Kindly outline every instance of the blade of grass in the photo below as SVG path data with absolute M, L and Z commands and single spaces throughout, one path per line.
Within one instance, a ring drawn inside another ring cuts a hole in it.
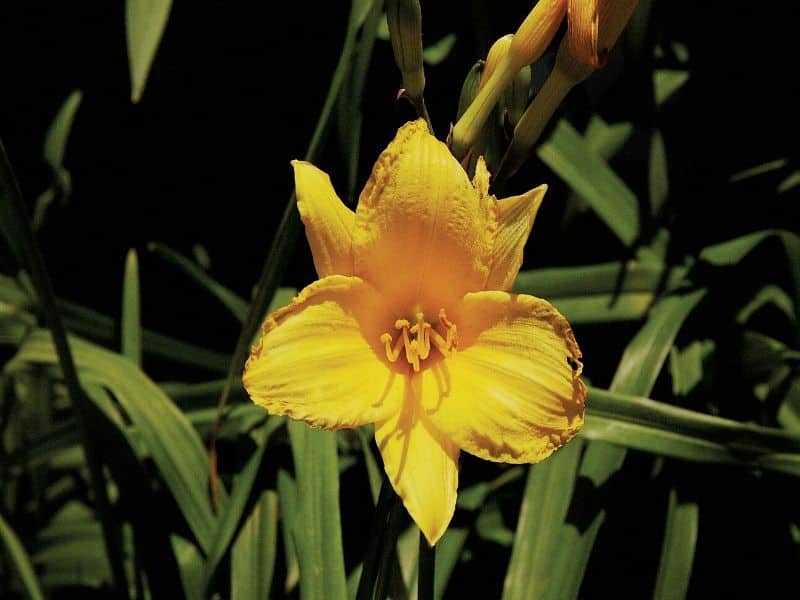
M 657 600 L 679 600 L 685 598 L 688 590 L 694 556 L 698 529 L 699 515 L 698 504 L 690 502 L 678 502 L 676 490 L 670 490 L 664 541 L 653 598 Z
M 128 253 L 126 260 L 123 287 L 121 327 L 122 333 L 122 354 L 136 365 L 141 366 L 142 353 L 140 295 L 138 260 L 135 250 L 131 249 Z
M 518 521 L 510 560 L 504 582 L 502 600 L 524 600 L 542 597 L 550 579 L 549 559 L 555 552 L 558 542 L 559 524 L 564 522 L 569 504 L 564 500 L 571 497 L 575 483 L 575 477 L 584 444 L 581 440 L 575 440 L 562 448 L 549 459 L 530 467 Z
M 273 490 L 266 490 L 261 494 L 260 498 L 247 518 L 233 546 L 231 561 L 231 600 L 259 600 L 270 596 L 277 546 L 278 508 L 278 494 Z
M 268 419 L 265 425 L 258 430 L 255 435 L 256 449 L 239 475 L 236 480 L 229 500 L 224 511 L 220 516 L 206 565 L 206 571 L 204 589 L 209 592 L 217 567 L 227 551 L 241 521 L 247 502 L 253 491 L 253 485 L 262 463 L 269 438 L 279 427 L 285 423 L 285 419 L 273 416 Z
M 24 547 L 15 533 L 0 513 L 0 537 L 8 555 L 22 583 L 27 596 L 32 600 L 43 600 L 44 598 L 35 573 L 29 556 Z
M 127 45 L 131 87 L 131 99 L 132 103 L 138 103 L 144 91 L 149 73 L 171 11 L 172 0 L 126 0 L 126 11 L 125 20 Z
M 622 465 L 625 455 L 625 449 L 602 442 L 589 443 L 577 475 L 586 479 L 591 485 L 575 490 L 570 503 L 570 518 L 562 528 L 555 555 L 546 559 L 554 561 L 545 568 L 552 568 L 552 576 L 545 597 L 552 598 L 576 598 L 579 590 L 597 533 L 605 518 L 605 508 L 597 494 Z M 611 384 L 612 391 L 648 396 L 652 388 L 678 332 L 684 321 L 706 294 L 705 288 L 688 293 L 667 296 L 654 307 L 649 319 L 627 346 Z M 588 523 L 588 527 L 579 526 L 577 522 Z
M 557 125 L 548 141 L 540 145 L 537 156 L 546 164 L 582 197 L 617 236 L 625 246 L 631 246 L 638 237 L 639 229 L 638 204 L 636 197 L 633 193 L 600 156 L 591 149 L 584 138 L 563 118 Z
M 293 530 L 300 570 L 300 591 L 302 600 L 344 600 L 347 595 L 340 521 L 339 498 L 339 480 L 336 437 L 334 432 L 312 429 L 304 423 L 290 420 L 287 424 L 293 454 L 297 484 L 297 513 L 294 519 Z
M 148 250 L 156 254 L 185 273 L 226 307 L 234 317 L 241 322 L 245 320 L 248 310 L 248 303 L 230 290 L 226 288 L 209 276 L 206 272 L 193 262 L 165 245 L 157 243 L 149 243 Z
M 217 522 L 207 496 L 208 477 L 204 450 L 201 440 L 185 416 L 144 373 L 123 357 L 76 338 L 71 338 L 71 345 L 82 380 L 108 388 L 115 396 L 139 432 L 167 486 L 204 552 L 207 553 L 211 545 Z M 6 371 L 13 371 L 26 363 L 57 364 L 57 358 L 51 340 L 45 331 L 35 331 L 25 341 L 14 358 L 6 366 Z
M 90 474 L 90 481 L 103 530 L 104 538 L 112 572 L 112 585 L 119 598 L 127 597 L 127 586 L 122 556 L 121 534 L 112 517 L 100 455 L 86 424 L 89 407 L 87 399 L 81 389 L 62 320 L 56 306 L 55 297 L 42 255 L 34 236 L 23 198 L 3 145 L 0 140 L 0 222 L 5 224 L 4 233 L 10 236 L 10 247 L 19 252 L 18 256 L 30 271 L 46 321 L 51 332 L 53 342 L 68 390 L 69 396 L 79 429 L 83 448 Z

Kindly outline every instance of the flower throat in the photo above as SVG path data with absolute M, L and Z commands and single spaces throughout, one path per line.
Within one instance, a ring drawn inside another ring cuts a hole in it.
M 447 319 L 445 310 L 441 308 L 438 315 L 439 323 L 439 330 L 427 322 L 422 311 L 416 310 L 416 322 L 412 325 L 407 319 L 399 319 L 395 321 L 394 328 L 400 332 L 395 341 L 389 332 L 381 334 L 380 341 L 384 344 L 387 358 L 391 362 L 396 362 L 403 351 L 406 359 L 415 372 L 419 372 L 421 363 L 430 356 L 431 348 L 435 347 L 445 358 L 457 349 L 457 326 Z

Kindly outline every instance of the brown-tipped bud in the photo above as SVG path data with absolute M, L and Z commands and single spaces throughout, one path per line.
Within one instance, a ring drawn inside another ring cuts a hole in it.
M 486 76 L 486 81 L 475 100 L 454 127 L 452 133 L 452 152 L 459 159 L 464 157 L 477 138 L 486 120 L 516 73 L 524 66 L 530 64 L 540 57 L 552 40 L 566 13 L 567 0 L 539 0 L 513 36 L 506 52 L 497 58 L 497 66 L 491 74 Z
M 512 128 L 516 126 L 528 105 L 530 95 L 531 79 L 531 66 L 525 66 L 515 75 L 505 95 L 506 116 L 509 124 Z
M 639 0 L 569 0 L 568 13 L 568 30 L 569 50 L 577 61 L 594 67 L 600 67 L 604 65 L 610 52 L 636 8 Z
M 485 61 L 479 59 L 472 67 L 468 73 L 462 85 L 458 103 L 456 120 L 460 119 L 463 114 L 474 99 L 478 92 L 480 83 L 485 66 Z
M 415 101 L 419 101 L 423 95 L 425 84 L 421 22 L 421 8 L 418 0 L 386 0 L 386 13 L 391 43 L 396 63 L 402 75 L 403 85 L 409 98 Z
M 483 87 L 502 60 L 507 54 L 513 38 L 513 34 L 508 34 L 495 41 L 488 52 L 479 87 Z

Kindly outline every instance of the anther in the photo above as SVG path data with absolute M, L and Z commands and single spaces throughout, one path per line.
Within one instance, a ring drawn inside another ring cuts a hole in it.
M 387 358 L 391 362 L 395 362 L 403 351 L 407 362 L 412 366 L 414 372 L 420 372 L 421 362 L 430 357 L 431 343 L 435 346 L 443 356 L 449 356 L 457 347 L 457 327 L 447 319 L 446 312 L 442 308 L 439 312 L 439 324 L 441 332 L 426 321 L 422 311 L 416 311 L 414 326 L 407 319 L 397 319 L 393 327 L 401 333 L 393 343 L 393 336 L 389 333 L 381 334 L 380 341 L 384 345 Z

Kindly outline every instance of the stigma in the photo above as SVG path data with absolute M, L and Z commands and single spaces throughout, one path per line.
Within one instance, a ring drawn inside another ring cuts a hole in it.
M 412 367 L 415 372 L 419 372 L 422 363 L 430 356 L 432 348 L 436 349 L 442 356 L 446 357 L 455 352 L 457 345 L 457 328 L 455 324 L 448 320 L 445 310 L 441 308 L 438 315 L 438 329 L 425 320 L 425 316 L 421 310 L 417 310 L 415 314 L 415 321 L 413 325 L 408 319 L 398 319 L 393 326 L 399 333 L 396 338 L 388 332 L 381 335 L 380 340 L 384 345 L 387 358 L 391 362 L 396 362 L 403 353 L 406 360 Z

